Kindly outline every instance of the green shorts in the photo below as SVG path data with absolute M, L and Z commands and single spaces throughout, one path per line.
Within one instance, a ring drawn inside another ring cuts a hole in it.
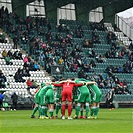
M 61 103 L 61 95 L 57 94 L 55 96 L 55 102 L 57 103 Z
M 90 103 L 91 102 L 91 98 L 90 93 L 81 93 L 78 95 L 78 99 L 77 102 L 80 103 Z
M 94 102 L 98 103 L 102 101 L 102 93 L 95 93 L 92 98 L 92 102 Z
M 36 96 L 34 100 L 35 103 L 38 104 L 39 104 L 39 96 Z
M 44 105 L 45 106 L 46 105 L 45 96 L 46 95 L 39 95 L 39 105 Z
M 52 90 L 48 90 L 46 93 L 46 95 L 45 100 L 46 104 L 54 104 L 55 100 L 54 99 L 54 91 Z
M 73 99 L 72 97 L 73 101 L 73 102 L 77 102 L 78 100 L 78 96 L 77 95 L 73 95 Z

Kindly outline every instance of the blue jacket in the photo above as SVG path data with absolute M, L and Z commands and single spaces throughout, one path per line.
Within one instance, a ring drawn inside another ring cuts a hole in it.
M 4 98 L 3 94 L 0 94 L 0 100 L 3 100 Z

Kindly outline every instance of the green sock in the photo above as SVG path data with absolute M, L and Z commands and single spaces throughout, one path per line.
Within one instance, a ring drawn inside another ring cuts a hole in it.
M 51 119 L 53 116 L 53 111 L 54 113 L 53 109 L 50 109 L 49 111 Z
M 43 106 L 42 109 L 42 115 L 45 116 L 45 110 Z
M 94 110 L 94 116 L 97 116 L 97 107 L 95 107 Z
M 61 114 L 62 116 L 62 106 L 60 104 L 59 107 Z
M 93 116 L 94 112 L 94 108 L 91 108 L 90 115 L 91 116 Z
M 80 109 L 80 106 L 77 106 L 76 109 L 76 116 L 78 117 Z
M 43 110 L 41 106 L 40 108 L 40 116 L 44 115 L 43 114 Z
M 41 108 L 39 104 L 38 108 L 39 118 L 41 115 Z
M 57 105 L 56 103 L 55 111 L 56 109 L 56 116 L 58 116 L 59 108 L 60 108 L 58 103 Z
M 31 116 L 34 116 L 38 109 L 38 106 L 34 108 L 32 112 Z
M 49 116 L 47 114 L 48 108 L 46 106 L 44 109 L 45 116 Z
M 88 118 L 89 108 L 88 104 L 87 106 L 86 104 L 86 118 Z
M 82 107 L 80 111 L 81 115 L 82 117 L 83 115 L 83 109 Z
M 96 110 L 96 116 L 97 116 L 99 111 L 99 107 L 97 107 Z

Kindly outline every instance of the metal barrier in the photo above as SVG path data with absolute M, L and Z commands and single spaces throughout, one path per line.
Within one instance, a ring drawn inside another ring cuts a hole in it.
M 115 17 L 115 23 L 120 30 L 128 37 L 132 40 L 133 40 L 133 30 L 130 25 L 126 22 L 124 21 L 126 20 L 124 20 L 120 17 L 117 15 Z

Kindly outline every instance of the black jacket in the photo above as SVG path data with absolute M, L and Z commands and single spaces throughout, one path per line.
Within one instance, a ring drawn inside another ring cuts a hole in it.
M 18 98 L 18 97 L 15 92 L 11 97 L 11 98 L 13 102 L 17 102 Z

